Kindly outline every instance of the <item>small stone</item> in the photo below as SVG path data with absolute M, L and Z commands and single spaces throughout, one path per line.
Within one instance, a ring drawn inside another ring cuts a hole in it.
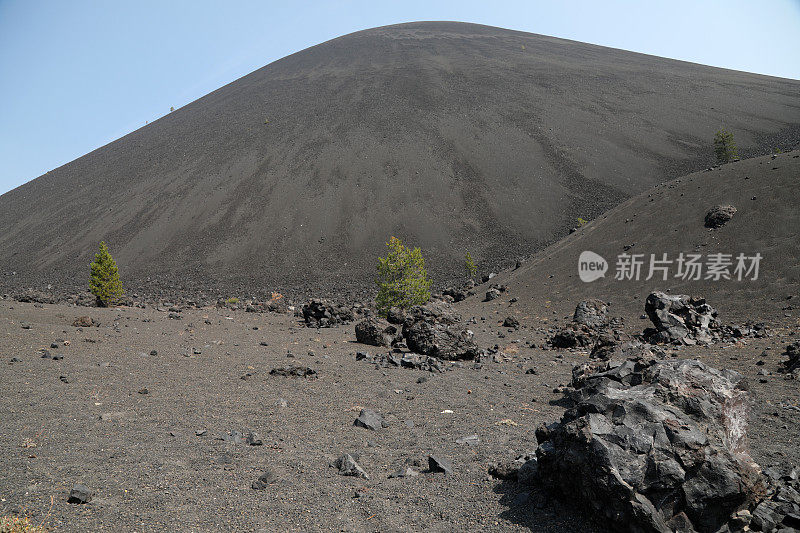
M 355 426 L 364 428 L 375 431 L 388 426 L 381 416 L 371 409 L 362 409 L 358 417 L 354 422 Z
M 151 350 L 150 353 L 151 356 L 155 356 L 159 354 L 158 353 L 157 350 Z
M 289 407 L 288 406 L 288 402 L 283 398 L 279 398 L 276 403 L 277 406 L 283 408 Z
M 251 446 L 262 446 L 263 442 L 259 434 L 255 432 L 249 432 L 245 440 L 246 443 Z
M 201 436 L 205 436 L 207 433 L 207 429 L 198 429 L 200 430 L 195 430 L 195 435 L 199 437 Z
M 270 471 L 266 471 L 256 480 L 251 484 L 251 488 L 255 490 L 263 490 L 267 488 L 275 479 L 275 475 Z
M 407 478 L 419 476 L 419 472 L 407 466 L 396 471 L 388 476 L 390 478 Z
M 79 504 L 85 504 L 91 501 L 93 493 L 90 489 L 83 485 L 77 484 L 71 489 L 68 500 L 68 503 Z
M 339 475 L 358 477 L 365 479 L 369 479 L 369 476 L 350 454 L 344 454 L 335 461 L 334 466 L 339 469 Z
M 59 377 L 60 381 L 66 384 L 69 383 L 67 377 L 62 375 L 62 376 Z
M 270 375 L 293 377 L 316 378 L 318 373 L 309 367 L 291 365 L 284 367 L 274 368 L 270 371 Z
M 458 438 L 455 442 L 460 445 L 466 444 L 471 445 L 475 445 L 479 443 L 479 438 L 477 434 L 472 434 L 474 435 L 470 435 Z
M 149 393 L 149 391 L 147 388 L 143 388 L 138 391 L 138 394 L 145 395 Z
M 442 472 L 446 474 L 453 474 L 453 467 L 452 462 L 448 459 L 441 456 L 435 455 L 429 455 L 428 460 L 429 470 L 432 472 Z

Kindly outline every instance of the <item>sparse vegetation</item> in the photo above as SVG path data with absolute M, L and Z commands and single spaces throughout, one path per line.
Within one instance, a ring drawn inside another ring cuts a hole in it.
M 577 220 L 579 227 L 581 227 L 589 222 L 587 220 L 580 217 L 578 217 Z
M 171 106 L 170 108 L 170 112 L 173 112 L 175 110 L 174 106 Z
M 229 305 L 235 305 L 239 303 L 239 299 L 236 297 L 231 297 L 227 299 L 226 302 Z
M 43 527 L 32 524 L 27 517 L 20 517 L 8 515 L 0 517 L 0 533 L 45 533 L 46 530 Z
M 90 266 L 90 274 L 89 287 L 90 291 L 97 299 L 97 304 L 102 307 L 105 307 L 116 303 L 124 294 L 115 260 L 113 259 L 105 242 L 101 241 L 99 246 L 99 250 Z
M 714 148 L 718 163 L 721 164 L 728 163 L 737 158 L 738 154 L 734 139 L 733 134 L 724 129 L 721 129 L 716 132 L 714 139 Z
M 477 268 L 471 256 L 470 252 L 467 251 L 465 255 L 465 268 L 467 277 L 470 279 L 474 278 L 477 273 Z
M 431 283 L 428 279 L 421 251 L 419 247 L 411 249 L 403 245 L 400 239 L 393 236 L 386 245 L 388 249 L 387 256 L 378 258 L 378 277 L 376 282 L 380 288 L 375 302 L 379 312 L 385 315 L 391 307 L 409 308 L 414 305 L 424 304 L 431 299 L 430 289 Z

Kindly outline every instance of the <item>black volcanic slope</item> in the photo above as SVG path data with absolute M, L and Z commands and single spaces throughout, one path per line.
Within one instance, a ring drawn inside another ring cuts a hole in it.
M 791 148 L 800 141 L 800 82 L 719 69 L 531 34 L 469 24 L 432 22 L 396 25 L 354 33 L 308 49 L 268 65 L 127 136 L 28 183 L 0 197 L 0 277 L 2 285 L 84 284 L 91 256 L 101 238 L 107 240 L 129 286 L 186 278 L 187 285 L 251 292 L 274 289 L 333 291 L 370 280 L 383 243 L 394 234 L 422 247 L 437 280 L 459 272 L 465 250 L 484 266 L 525 255 L 564 235 L 579 217 L 589 219 L 654 184 L 712 164 L 711 137 L 721 125 L 734 132 L 743 156 L 764 153 L 773 147 Z

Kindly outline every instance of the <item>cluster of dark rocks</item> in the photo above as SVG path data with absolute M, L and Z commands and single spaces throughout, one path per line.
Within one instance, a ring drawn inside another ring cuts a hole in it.
M 285 297 L 275 297 L 265 301 L 262 301 L 255 299 L 250 300 L 244 303 L 244 308 L 245 312 L 258 313 L 265 313 L 267 312 L 283 314 L 289 313 L 291 305 Z
M 389 365 L 435 370 L 441 368 L 440 360 L 456 361 L 461 360 L 473 360 L 483 353 L 473 339 L 473 332 L 461 325 L 461 318 L 446 301 L 433 301 L 423 305 L 413 306 L 406 313 L 397 308 L 390 309 L 386 319 L 368 318 L 357 324 L 355 329 L 358 342 L 379 347 L 394 347 L 395 351 L 386 355 L 379 361 L 371 357 L 372 362 L 384 362 Z M 406 349 L 412 352 L 403 354 Z
M 359 304 L 350 307 L 321 299 L 312 299 L 302 305 L 301 313 L 307 327 L 322 328 L 335 327 L 339 325 L 351 323 L 360 315 L 368 315 L 370 311 Z
M 484 302 L 492 301 L 500 297 L 504 293 L 509 289 L 506 285 L 496 284 L 492 284 L 486 292 Z
M 317 372 L 309 367 L 296 365 L 289 365 L 287 366 L 274 368 L 268 373 L 273 376 L 293 377 L 310 378 L 317 378 Z
M 566 349 L 573 348 L 588 348 L 592 347 L 593 351 L 599 347 L 614 345 L 628 339 L 621 329 L 623 323 L 620 318 L 611 318 L 608 314 L 608 304 L 598 299 L 590 299 L 580 302 L 577 306 L 570 323 L 563 327 L 557 329 L 547 342 L 550 347 Z
M 539 444 L 534 456 L 521 463 L 516 476 L 547 491 L 581 504 L 585 510 L 617 531 L 704 532 L 756 530 L 771 531 L 794 527 L 800 498 L 795 487 L 785 484 L 770 490 L 768 481 L 748 455 L 745 443 L 748 397 L 746 381 L 738 372 L 716 370 L 694 360 L 652 360 L 636 358 L 620 361 L 591 360 L 574 368 L 572 386 L 562 399 L 569 407 L 559 422 L 537 428 L 536 437 Z
M 662 292 L 653 292 L 647 298 L 645 304 L 645 313 L 655 327 L 645 329 L 642 335 L 643 340 L 652 344 L 705 345 L 720 341 L 733 341 L 743 338 L 760 338 L 771 336 L 766 324 L 749 322 L 743 325 L 720 324 L 717 311 L 703 298 L 684 295 L 668 295 Z
M 381 353 L 372 355 L 368 352 L 356 352 L 356 361 L 364 361 L 375 364 L 376 366 L 384 368 L 397 367 L 407 368 L 432 372 L 443 372 L 446 368 L 444 362 L 440 359 L 433 357 L 407 352 L 406 353 L 398 352 Z
M 465 300 L 466 298 L 475 294 L 474 288 L 475 284 L 473 280 L 469 280 L 462 288 L 458 289 L 451 287 L 446 288 L 442 292 L 442 296 L 449 301 L 458 302 Z
M 794 378 L 800 378 L 800 340 L 786 346 L 785 353 L 783 354 L 789 358 L 783 363 L 783 371 Z

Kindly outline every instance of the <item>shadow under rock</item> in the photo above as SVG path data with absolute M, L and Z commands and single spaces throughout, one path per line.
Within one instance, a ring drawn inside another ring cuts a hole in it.
M 494 492 L 502 495 L 500 503 L 509 508 L 498 515 L 504 519 L 527 528 L 532 531 L 548 533 L 566 532 L 575 533 L 606 533 L 608 530 L 594 524 L 587 515 L 573 506 L 569 506 L 532 486 L 520 483 L 515 480 L 504 480 L 494 487 Z

